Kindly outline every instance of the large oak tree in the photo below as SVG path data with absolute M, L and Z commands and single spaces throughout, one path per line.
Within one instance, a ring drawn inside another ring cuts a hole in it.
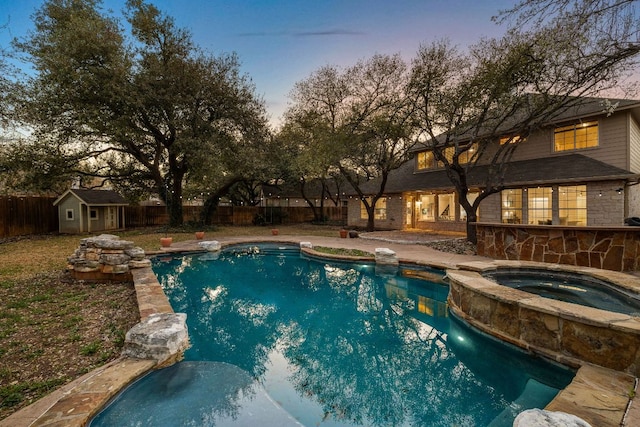
M 49 147 L 64 159 L 68 169 L 88 176 L 108 179 L 121 189 L 147 191 L 152 187 L 168 205 L 171 226 L 182 224 L 183 186 L 189 175 L 211 163 L 222 162 L 221 153 L 234 152 L 233 145 L 260 144 L 267 134 L 264 105 L 256 96 L 251 81 L 241 73 L 237 57 L 231 53 L 213 57 L 197 48 L 186 30 L 176 27 L 174 20 L 142 0 L 127 0 L 125 14 L 129 36 L 118 20 L 102 11 L 100 0 L 47 0 L 34 16 L 35 30 L 17 45 L 32 61 L 35 74 L 29 82 L 28 96 L 24 104 L 24 119 L 33 127 L 38 143 Z

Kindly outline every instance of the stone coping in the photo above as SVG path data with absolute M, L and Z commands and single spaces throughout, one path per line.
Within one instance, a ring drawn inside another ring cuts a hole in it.
M 640 227 L 628 226 L 570 226 L 566 225 L 538 224 L 522 224 L 500 223 L 487 223 L 479 222 L 475 225 L 485 227 L 523 228 L 540 229 L 570 230 L 591 231 L 611 231 L 618 232 L 623 231 L 640 232 Z
M 573 414 L 596 426 L 640 426 L 640 400 L 633 397 L 638 390 L 636 377 L 640 371 L 640 318 L 546 298 L 502 285 L 484 277 L 480 273 L 503 268 L 541 269 L 590 275 L 635 292 L 640 291 L 640 278 L 624 273 L 598 270 L 591 268 L 530 262 L 497 260 L 465 263 L 458 264 L 458 270 L 447 270 L 447 276 L 450 281 L 449 304 L 453 313 L 482 331 L 533 353 L 578 369 L 576 377 L 545 409 Z M 582 353 L 587 349 L 589 354 Z
M 83 427 L 118 393 L 135 380 L 155 368 L 155 361 L 120 358 L 92 371 L 60 388 L 29 406 L 0 421 L 0 427 L 23 427 L 36 426 Z M 640 425 L 640 399 L 632 399 L 628 397 L 638 390 L 637 381 L 634 377 L 607 369 L 586 364 L 581 366 L 571 384 L 561 392 L 545 409 L 576 414 L 587 421 L 591 420 L 593 426 L 619 426 L 628 427 Z M 141 320 L 154 313 L 174 313 L 151 267 L 134 270 L 133 277 L 140 312 Z M 493 263 L 479 262 L 466 262 L 455 265 L 449 262 L 399 258 L 401 263 L 412 264 L 441 269 L 460 269 L 474 270 Z M 178 247 L 166 248 L 156 252 L 147 252 L 147 256 L 171 253 L 202 252 L 202 248 L 197 246 L 198 242 L 194 240 Z M 304 249 L 308 253 L 318 257 L 339 259 L 347 261 L 357 261 L 358 257 L 331 255 Z M 273 242 L 273 239 L 253 239 L 225 242 L 223 246 L 249 242 Z M 297 243 L 295 239 L 285 239 L 281 243 Z M 616 419 L 621 420 L 616 424 L 608 422 Z M 366 257 L 367 262 L 374 260 Z M 603 272 L 608 275 L 613 272 Z

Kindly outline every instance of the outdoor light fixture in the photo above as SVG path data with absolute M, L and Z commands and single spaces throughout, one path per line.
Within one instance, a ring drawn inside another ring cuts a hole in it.
M 623 190 L 622 186 L 621 188 L 616 189 L 616 191 L 619 195 L 622 194 Z

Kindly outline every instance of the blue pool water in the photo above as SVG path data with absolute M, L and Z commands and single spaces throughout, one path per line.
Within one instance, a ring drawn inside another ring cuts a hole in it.
M 219 257 L 210 254 L 157 258 L 153 267 L 175 311 L 186 313 L 192 346 L 185 354 L 185 361 L 150 374 L 133 384 L 91 422 L 91 426 L 369 426 L 511 426 L 515 414 L 529 407 L 543 407 L 573 378 L 574 372 L 532 357 L 478 333 L 449 315 L 446 303 L 448 287 L 437 280 L 443 272 L 408 269 L 377 271 L 374 265 L 331 262 L 305 258 L 295 248 L 251 245 L 222 252 Z M 415 276 L 434 277 L 435 281 L 426 281 Z

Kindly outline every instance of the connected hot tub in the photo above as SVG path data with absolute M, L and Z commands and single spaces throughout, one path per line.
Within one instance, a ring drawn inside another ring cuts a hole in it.
M 588 274 L 568 271 L 521 267 L 517 268 L 507 266 L 483 272 L 482 275 L 502 285 L 552 299 L 634 316 L 640 316 L 640 294 L 634 290 L 622 287 L 608 280 L 604 280 Z
M 589 363 L 640 376 L 640 278 L 624 273 L 588 268 L 529 262 L 496 260 L 489 262 L 476 262 L 459 265 L 460 269 L 447 271 L 450 288 L 448 300 L 452 313 L 487 333 L 530 351 L 570 366 L 578 367 Z

